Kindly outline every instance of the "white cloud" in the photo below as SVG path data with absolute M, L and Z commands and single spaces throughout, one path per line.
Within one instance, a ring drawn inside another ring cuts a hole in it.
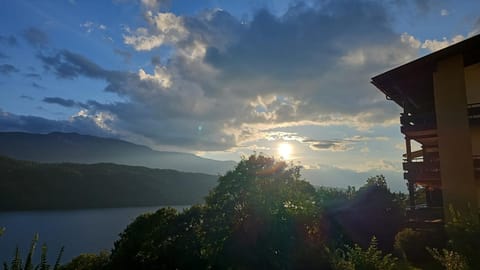
M 86 33 L 90 34 L 96 30 L 105 31 L 107 30 L 107 26 L 103 24 L 99 24 L 91 21 L 85 21 L 84 23 L 80 24 L 80 27 L 84 29 Z
M 148 74 L 142 69 L 140 69 L 138 73 L 140 80 L 149 81 L 159 85 L 160 88 L 170 88 L 172 85 L 172 77 L 169 73 L 166 68 L 161 66 L 157 66 L 154 71 L 154 75 Z
M 427 39 L 422 42 L 418 39 L 411 35 L 407 33 L 404 33 L 401 35 L 401 39 L 403 43 L 407 44 L 411 47 L 416 49 L 420 48 L 429 50 L 431 52 L 437 51 L 453 44 L 461 41 L 465 39 L 466 38 L 462 35 L 456 35 L 450 39 L 444 38 L 440 40 L 434 39 Z
M 434 40 L 436 39 L 428 40 L 428 39 L 424 41 L 421 47 L 422 48 L 430 50 L 432 52 L 439 50 L 461 41 L 465 39 L 466 38 L 462 35 L 457 35 L 448 40 L 445 36 L 442 40 Z
M 185 26 L 182 18 L 172 13 L 159 13 L 154 16 L 150 11 L 146 16 L 152 28 L 151 30 L 143 27 L 138 28 L 134 31 L 128 31 L 126 35 L 124 35 L 124 43 L 132 46 L 139 51 L 148 51 L 163 45 L 174 45 L 179 42 L 185 40 L 188 36 L 188 31 Z
M 417 39 L 413 36 L 405 32 L 401 36 L 401 41 L 406 44 L 407 44 L 411 47 L 417 49 L 421 47 L 422 43 Z
M 443 16 L 448 16 L 449 15 L 449 11 L 447 9 L 443 9 L 440 11 L 440 15 Z

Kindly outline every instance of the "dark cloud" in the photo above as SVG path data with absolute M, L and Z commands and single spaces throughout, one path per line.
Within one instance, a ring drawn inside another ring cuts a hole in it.
M 155 66 L 160 65 L 161 65 L 161 58 L 158 56 L 153 56 L 151 59 L 151 64 Z
M 52 104 L 56 104 L 65 107 L 74 107 L 78 106 L 77 102 L 76 102 L 73 100 L 69 99 L 65 99 L 58 97 L 45 97 L 42 101 L 46 103 Z
M 35 27 L 30 27 L 23 32 L 23 36 L 26 40 L 27 42 L 33 46 L 40 47 L 45 46 L 47 45 L 49 41 L 48 36 L 46 33 L 39 29 Z
M 94 119 L 82 116 L 76 116 L 72 117 L 68 120 L 50 120 L 41 117 L 18 115 L 5 112 L 0 109 L 0 131 L 6 132 L 7 131 L 19 131 L 37 133 L 47 133 L 56 131 L 67 132 L 74 132 L 99 136 L 115 136 L 107 130 L 101 128 L 95 123 Z
M 35 82 L 32 82 L 31 86 L 37 89 L 43 90 L 47 89 L 45 87 Z
M 4 36 L 0 35 L 0 44 L 8 45 L 9 46 L 14 47 L 18 45 L 17 39 L 12 35 L 8 36 Z
M 361 46 L 381 37 L 392 41 L 399 38 L 389 29 L 389 21 L 386 13 L 380 5 L 360 1 L 356 2 L 349 2 L 348 6 L 342 1 L 334 1 L 331 5 L 323 9 L 312 9 L 302 5 L 292 7 L 283 17 L 276 17 L 266 10 L 257 13 L 250 24 L 240 31 L 238 40 L 228 45 L 224 50 L 211 46 L 208 49 L 205 60 L 221 70 L 227 76 L 255 77 L 260 76 L 269 76 L 278 80 L 286 80 L 308 78 L 315 76 L 320 76 L 333 65 L 335 65 L 338 57 L 348 52 L 352 45 Z M 335 14 L 334 18 L 331 14 Z
M 26 95 L 21 95 L 20 98 L 32 101 L 34 100 L 34 98 L 30 96 Z
M 4 64 L 0 65 L 0 74 L 6 75 L 10 75 L 10 74 L 19 72 L 19 70 L 14 66 L 10 64 Z
M 64 50 L 50 56 L 46 56 L 41 54 L 38 55 L 39 59 L 43 62 L 44 66 L 47 70 L 53 69 L 53 70 L 58 77 L 64 79 L 73 79 L 81 75 L 93 78 L 101 79 L 107 77 L 109 72 L 103 69 L 99 66 L 81 55 L 73 53 L 67 50 Z
M 124 62 L 129 63 L 132 57 L 132 53 L 130 53 L 130 52 L 126 50 L 114 49 L 114 53 L 122 57 L 123 57 L 124 61 Z
M 307 139 L 302 141 L 303 143 L 307 143 L 313 151 L 314 150 L 325 150 L 335 152 L 339 152 L 348 151 L 353 149 L 353 144 L 357 141 L 350 139 L 346 138 L 348 139 L 339 139 L 321 140 L 317 140 Z
M 40 74 L 36 73 L 27 73 L 23 75 L 25 76 L 25 77 L 34 79 L 41 80 L 42 78 L 42 76 Z

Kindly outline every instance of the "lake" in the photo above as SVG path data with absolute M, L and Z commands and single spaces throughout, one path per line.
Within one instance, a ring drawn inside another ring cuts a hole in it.
M 68 262 L 74 257 L 82 253 L 97 253 L 102 250 L 106 250 L 110 251 L 113 247 L 114 241 L 118 239 L 118 234 L 122 232 L 138 215 L 149 212 L 153 212 L 165 206 L 157 206 L 153 207 L 112 208 L 104 209 L 92 209 L 57 211 L 34 211 L 0 212 L 0 227 L 6 227 L 4 235 L 0 237 L 0 265 L 5 261 L 10 261 L 13 257 L 16 245 L 18 245 L 21 251 L 23 260 L 28 252 L 28 249 L 35 233 L 39 233 L 39 240 L 37 246 L 36 258 L 39 259 L 41 246 L 44 242 L 48 245 L 49 263 L 53 264 L 62 245 L 65 249 L 61 262 Z M 180 211 L 190 206 L 171 206 Z

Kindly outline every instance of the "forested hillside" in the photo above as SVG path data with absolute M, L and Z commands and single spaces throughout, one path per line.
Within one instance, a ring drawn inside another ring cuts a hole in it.
M 186 173 L 173 170 L 151 169 L 143 167 L 119 165 L 106 163 L 94 164 L 76 164 L 68 163 L 46 164 L 15 160 L 0 156 L 0 211 L 9 210 L 59 209 L 93 208 L 162 205 L 189 205 L 200 202 L 216 184 L 217 176 L 197 173 Z

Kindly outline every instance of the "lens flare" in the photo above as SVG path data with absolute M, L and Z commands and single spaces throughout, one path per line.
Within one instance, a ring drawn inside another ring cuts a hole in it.
M 290 159 L 290 157 L 292 153 L 292 145 L 288 143 L 281 143 L 280 145 L 279 143 L 277 150 L 280 157 L 286 160 L 286 159 Z

